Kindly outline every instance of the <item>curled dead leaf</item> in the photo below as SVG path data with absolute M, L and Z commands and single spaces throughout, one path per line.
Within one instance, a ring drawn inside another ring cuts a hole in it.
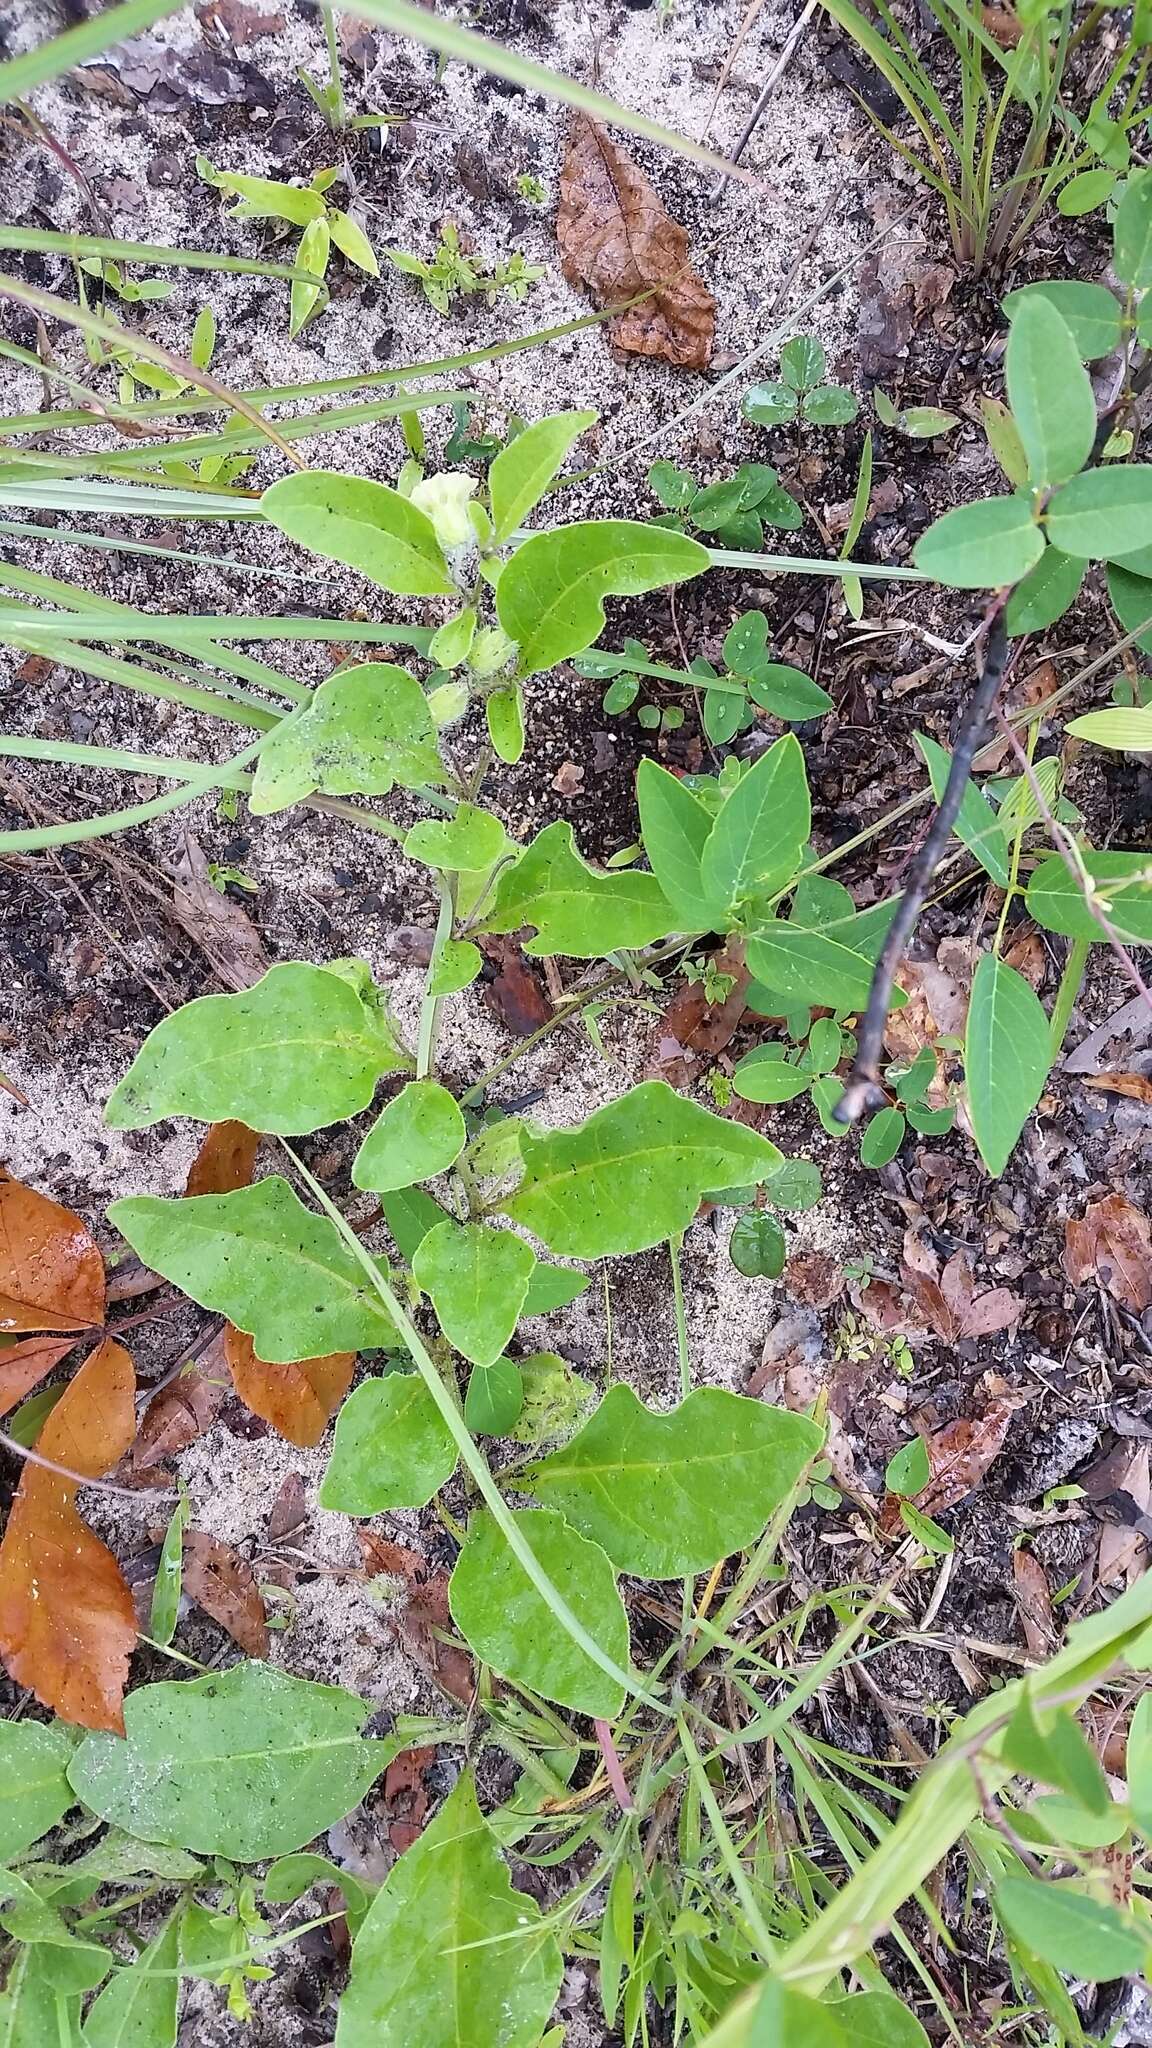
M 104 1265 L 100 1250 L 82 1220 L 66 1208 L 0 1170 L 0 1330 L 23 1332 L 79 1331 L 103 1324 L 105 1299 Z
M 484 956 L 495 969 L 494 977 L 486 983 L 485 994 L 487 1002 L 507 1029 L 516 1037 L 526 1037 L 551 1019 L 553 1011 L 542 982 L 537 974 L 525 959 L 518 939 L 513 935 L 477 934 L 477 941 Z
M 1137 1315 L 1152 1304 L 1152 1234 L 1147 1216 L 1120 1193 L 1111 1193 L 1100 1200 L 1089 1204 L 1083 1219 L 1069 1219 L 1065 1226 L 1064 1268 L 1071 1282 L 1077 1287 L 1094 1278 L 1124 1307 Z
M 197 1361 L 187 1365 L 176 1378 L 155 1392 L 141 1418 L 138 1436 L 133 1448 L 132 1475 L 152 1477 L 156 1468 L 196 1441 L 212 1426 L 229 1390 L 230 1382 L 224 1351 L 224 1336 L 221 1330 Z
M 556 231 L 567 281 L 586 284 L 602 304 L 622 303 L 643 292 L 650 294 L 609 323 L 614 345 L 626 352 L 658 357 L 680 367 L 704 369 L 710 360 L 715 330 L 715 299 L 690 265 L 687 232 L 669 216 L 652 186 L 624 150 L 612 141 L 604 128 L 581 112 L 572 113 L 567 150 L 560 176 L 560 200 Z
M 1044 1569 L 1034 1552 L 1021 1543 L 1013 1550 L 1013 1570 L 1015 1595 L 1026 1643 L 1030 1653 L 1037 1658 L 1049 1658 L 1055 1645 L 1056 1635 L 1050 1591 Z
M 78 1484 L 29 1461 L 25 1467 L 0 1548 L 0 1655 L 10 1676 L 66 1722 L 123 1733 L 122 1701 L 137 1631 L 132 1596 L 114 1556 L 83 1521 L 75 1505 Z M 36 1448 L 45 1457 L 89 1477 L 101 1477 L 123 1457 L 135 1433 L 135 1377 L 130 1354 L 108 1338 L 85 1361 L 46 1420 Z
M 745 994 L 751 978 L 742 956 L 741 946 L 728 946 L 713 955 L 711 965 L 715 972 L 733 977 L 733 986 L 721 1003 L 709 1003 L 703 980 L 681 984 L 662 1015 L 648 1048 L 644 1072 L 646 1078 L 662 1078 L 678 1089 L 688 1087 L 702 1058 L 714 1057 L 731 1043 L 746 1010 Z
M 268 1363 L 257 1358 L 251 1337 L 229 1325 L 224 1336 L 225 1355 L 237 1394 L 245 1406 L 298 1448 L 311 1448 L 319 1443 L 329 1422 L 347 1393 L 355 1366 L 355 1354 L 342 1353 L 291 1363 Z
M 189 1530 L 185 1535 L 183 1549 L 183 1589 L 194 1603 L 222 1626 L 248 1657 L 267 1658 L 269 1646 L 266 1611 L 251 1567 L 232 1547 L 202 1531 Z
M 1094 1076 L 1085 1076 L 1084 1086 L 1118 1094 L 1146 1105 L 1152 1105 L 1152 1074 L 1109 1072 Z
M 914 1504 L 924 1515 L 935 1516 L 953 1506 L 977 1488 L 1003 1446 L 1013 1415 L 1021 1404 L 1021 1399 L 1006 1391 L 991 1398 L 982 1415 L 975 1419 L 961 1418 L 924 1437 L 931 1475 L 925 1487 L 915 1497 Z M 901 1532 L 900 1498 L 888 1496 L 881 1517 L 881 1531 L 890 1536 Z

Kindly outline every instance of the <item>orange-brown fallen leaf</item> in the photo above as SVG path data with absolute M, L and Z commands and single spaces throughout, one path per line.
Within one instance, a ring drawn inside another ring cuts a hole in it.
M 10 1676 L 66 1721 L 90 1728 L 123 1732 L 122 1700 L 137 1631 L 132 1596 L 113 1555 L 85 1524 L 75 1506 L 77 1483 L 28 1462 L 0 1546 L 0 1655 Z M 101 1477 L 123 1457 L 135 1434 L 135 1379 L 131 1357 L 108 1338 L 86 1359 L 46 1421 L 36 1448 L 45 1457 L 89 1477 Z
M 183 1587 L 189 1598 L 214 1620 L 218 1622 L 249 1657 L 262 1659 L 268 1656 L 269 1640 L 265 1608 L 251 1566 L 232 1548 L 203 1531 L 187 1531 L 183 1542 Z
M 230 1379 L 224 1352 L 224 1332 L 220 1332 L 196 1362 L 190 1364 L 173 1380 L 156 1391 L 141 1417 L 138 1437 L 133 1447 L 132 1474 L 151 1476 L 157 1467 L 197 1440 L 211 1427 L 229 1391 Z
M 704 369 L 710 360 L 715 330 L 715 300 L 689 263 L 687 231 L 671 219 L 652 186 L 634 163 L 598 123 L 577 111 L 570 118 L 567 150 L 560 176 L 560 200 L 556 231 L 567 281 L 586 284 L 602 304 L 622 303 L 651 288 L 651 294 L 610 322 L 611 341 L 623 351 L 664 359 L 680 367 Z
M 1034 1552 L 1021 1543 L 1013 1552 L 1013 1570 L 1015 1595 L 1027 1646 L 1033 1657 L 1046 1658 L 1050 1656 L 1055 1645 L 1056 1635 L 1050 1591 L 1045 1571 Z
M 745 994 L 751 979 L 738 945 L 714 953 L 711 964 L 715 972 L 732 977 L 732 986 L 726 997 L 716 1004 L 708 1001 L 703 980 L 683 984 L 672 998 L 659 1021 L 646 1053 L 645 1077 L 665 1079 L 673 1088 L 687 1088 L 698 1070 L 700 1059 L 713 1057 L 731 1044 L 746 1010 Z
M 426 1823 L 429 1801 L 424 1775 L 425 1769 L 435 1761 L 436 1750 L 426 1747 L 401 1752 L 389 1766 L 385 1774 L 383 1789 L 383 1804 L 389 1817 L 388 1834 L 391 1846 L 397 1855 L 403 1854 L 418 1838 Z
M 1147 1216 L 1120 1193 L 1112 1193 L 1089 1205 L 1082 1219 L 1070 1219 L 1065 1226 L 1064 1268 L 1074 1286 L 1095 1278 L 1124 1307 L 1138 1315 L 1152 1303 L 1152 1234 Z
M 34 1336 L 0 1350 L 0 1418 L 6 1414 L 26 1397 L 73 1347 L 75 1339 Z
M 911 1229 L 905 1234 L 901 1276 L 905 1286 L 935 1334 L 946 1344 L 994 1334 L 1015 1324 L 1023 1313 L 1024 1302 L 1007 1288 L 997 1287 L 976 1295 L 971 1264 L 965 1251 L 958 1251 L 940 1271 L 939 1261 L 928 1246 Z
M 931 1475 L 925 1487 L 915 1496 L 914 1506 L 931 1518 L 956 1504 L 979 1485 L 1003 1446 L 1013 1414 L 1022 1403 L 1021 1398 L 1012 1394 L 1004 1381 L 986 1375 L 982 1387 L 990 1382 L 996 1389 L 982 1415 L 975 1419 L 961 1418 L 924 1437 Z M 890 1536 L 901 1532 L 900 1498 L 889 1496 L 885 1501 L 880 1524 L 882 1532 Z
M 103 1256 L 81 1219 L 67 1209 L 0 1170 L 0 1330 L 19 1332 L 79 1331 L 103 1324 L 105 1297 Z
M 1082 1077 L 1084 1086 L 1118 1094 L 1146 1105 L 1152 1105 L 1152 1075 L 1132 1072 L 1109 1072 L 1098 1075 Z
M 230 1193 L 250 1184 L 256 1156 L 261 1140 L 260 1135 L 241 1122 L 230 1120 L 212 1124 L 208 1129 L 189 1170 L 185 1190 L 187 1196 Z
M 278 1433 L 299 1448 L 311 1448 L 319 1443 L 331 1418 L 347 1393 L 355 1367 L 355 1354 L 342 1353 L 291 1363 L 268 1363 L 257 1358 L 251 1338 L 229 1325 L 225 1332 L 225 1353 L 237 1394 L 250 1411 L 269 1423 Z

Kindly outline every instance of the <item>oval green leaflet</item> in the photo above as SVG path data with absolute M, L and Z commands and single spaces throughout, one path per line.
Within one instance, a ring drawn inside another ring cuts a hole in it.
M 456 1444 L 420 1375 L 395 1371 L 384 1377 L 362 1380 L 347 1397 L 338 1414 L 331 1457 L 318 1495 L 322 1508 L 352 1515 L 373 1515 L 399 1508 L 417 1508 L 426 1505 L 449 1479 L 457 1466 Z
M 406 595 L 453 595 L 454 588 L 431 520 L 407 498 L 384 484 L 331 471 L 306 470 L 280 480 L 264 492 L 260 502 L 262 514 L 287 535 L 311 551 L 356 569 L 389 591 Z
M 627 520 L 586 521 L 533 536 L 518 548 L 506 565 L 497 586 L 496 601 L 500 626 L 518 645 L 519 672 L 524 676 L 545 670 L 592 645 L 605 625 L 604 599 L 608 595 L 635 595 L 694 577 L 709 567 L 710 554 L 700 543 L 670 530 Z
M 478 1657 L 501 1675 L 577 1712 L 611 1720 L 621 1711 L 625 1696 L 623 1686 L 604 1672 L 573 1639 L 556 1628 L 551 1612 L 511 1551 L 490 1512 L 476 1512 L 450 1581 L 449 1602 L 455 1624 Z M 514 1522 L 553 1584 L 558 1587 L 589 1636 L 618 1667 L 628 1669 L 629 1627 L 610 1561 L 600 1546 L 584 1537 L 556 1511 L 538 1508 L 514 1511 Z
M 390 1192 L 432 1178 L 451 1167 L 468 1141 L 464 1118 L 452 1094 L 434 1080 L 409 1081 L 381 1113 L 358 1150 L 351 1169 L 355 1186 L 379 1192 Z

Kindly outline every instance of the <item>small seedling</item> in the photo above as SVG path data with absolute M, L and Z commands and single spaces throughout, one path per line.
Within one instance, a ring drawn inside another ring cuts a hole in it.
M 826 382 L 826 352 L 816 337 L 794 336 L 780 352 L 780 381 L 753 385 L 745 394 L 741 410 L 749 421 L 767 428 L 802 420 L 816 426 L 845 426 L 856 418 L 859 408 L 856 396 L 847 388 Z
M 206 157 L 197 156 L 196 168 L 203 180 L 237 199 L 230 216 L 235 219 L 271 219 L 301 232 L 295 259 L 298 267 L 316 277 L 316 285 L 298 279 L 291 285 L 290 336 L 298 334 L 316 310 L 333 245 L 354 266 L 372 276 L 379 277 L 379 264 L 363 230 L 348 212 L 333 205 L 324 196 L 341 175 L 334 167 L 318 171 L 306 187 L 217 170 Z
M 872 395 L 878 420 L 883 425 L 913 440 L 928 439 L 946 433 L 959 424 L 959 415 L 932 406 L 919 406 L 902 409 L 897 407 L 882 389 L 877 387 Z
M 385 250 L 386 259 L 400 272 L 417 278 L 430 305 L 446 316 L 457 297 L 482 294 L 491 307 L 502 297 L 517 304 L 544 273 L 544 266 L 529 264 L 520 252 L 501 258 L 489 269 L 482 268 L 461 246 L 458 230 L 452 222 L 444 223 L 431 261 L 402 250 Z
M 799 723 L 826 715 L 833 707 L 830 696 L 805 672 L 772 658 L 767 620 L 762 612 L 744 613 L 728 631 L 723 648 L 725 670 L 722 674 L 704 656 L 694 659 L 689 670 L 677 670 L 649 660 L 643 644 L 628 638 L 620 656 L 594 651 L 573 663 L 582 675 L 609 680 L 602 703 L 607 714 L 621 716 L 637 705 L 643 675 L 702 693 L 701 724 L 713 746 L 724 746 L 752 727 L 760 710 L 788 723 Z M 641 704 L 636 714 L 640 723 L 650 730 L 661 724 L 661 715 L 654 705 Z M 684 722 L 679 711 L 670 728 L 668 711 L 662 715 L 665 731 Z
M 648 475 L 649 486 L 668 514 L 655 522 L 682 532 L 691 529 L 712 535 L 720 545 L 737 550 L 755 550 L 763 547 L 766 530 L 795 531 L 804 523 L 802 509 L 780 484 L 775 470 L 764 464 L 744 464 L 728 479 L 703 487 L 687 472 L 664 460 L 651 466 Z
M 517 193 L 530 204 L 542 205 L 546 202 L 547 190 L 543 180 L 534 173 L 525 172 L 517 175 L 515 182 Z

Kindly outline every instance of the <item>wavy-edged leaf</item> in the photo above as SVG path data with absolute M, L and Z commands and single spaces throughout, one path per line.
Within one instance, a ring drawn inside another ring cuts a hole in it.
M 372 1515 L 403 1507 L 418 1508 L 427 1504 L 456 1470 L 457 1445 L 420 1375 L 397 1372 L 362 1381 L 344 1403 L 337 1419 L 332 1455 L 320 1489 L 320 1503 L 323 1508 L 354 1515 Z
M 644 1249 L 687 1227 L 708 1189 L 754 1184 L 781 1165 L 782 1155 L 767 1139 L 678 1095 L 666 1082 L 653 1080 L 638 1085 L 573 1129 L 521 1138 L 526 1177 L 504 1209 L 559 1255 L 594 1258 Z
M 94 1733 L 81 1742 L 68 1771 L 74 1792 L 94 1813 L 142 1839 L 247 1862 L 286 1854 L 303 1846 L 350 1812 L 401 1746 L 396 1741 L 378 1742 L 361 1739 L 369 1705 L 346 1690 L 293 1677 L 264 1663 L 244 1662 L 193 1681 L 163 1682 L 140 1687 L 125 1702 L 125 1739 Z
M 532 1584 L 487 1510 L 475 1513 L 448 1588 L 453 1621 L 478 1658 L 506 1678 L 574 1711 L 610 1720 L 622 1710 L 625 1692 L 554 1620 L 550 1608 Z M 594 1642 L 618 1667 L 627 1669 L 629 1658 L 628 1622 L 610 1562 L 601 1548 L 572 1529 L 559 1513 L 543 1508 L 515 1511 L 514 1521 L 542 1568 Z
M 436 730 L 426 695 L 409 671 L 392 663 L 372 662 L 343 670 L 318 687 L 309 703 L 276 726 L 257 759 L 250 808 L 255 815 L 275 814 L 317 792 L 331 796 L 386 795 L 396 786 L 440 785 L 445 777 L 436 743 Z
M 284 1178 L 274 1176 L 226 1195 L 171 1200 L 154 1197 L 127 1197 L 109 1207 L 109 1219 L 143 1260 L 202 1306 L 223 1314 L 253 1339 L 260 1357 L 274 1363 L 314 1358 L 319 1344 L 329 1352 L 351 1352 L 396 1344 L 396 1329 L 331 1221 L 307 1209 Z
M 626 519 L 579 522 L 531 537 L 516 550 L 502 571 L 496 593 L 498 619 L 505 632 L 518 644 L 519 671 L 523 676 L 546 670 L 593 644 L 605 624 L 604 598 L 609 595 L 634 596 L 700 575 L 709 566 L 710 554 L 700 543 L 673 531 Z
M 519 1476 L 517 1483 L 603 1548 L 615 1568 L 645 1578 L 666 1579 L 708 1569 L 720 1559 L 755 1542 L 821 1445 L 822 1431 L 806 1417 L 715 1388 L 698 1388 L 668 1414 L 646 1408 L 628 1385 L 617 1382 L 571 1442 Z
M 340 2001 L 335 2048 L 476 2048 L 479 2042 L 505 2048 L 538 2048 L 562 1978 L 563 1958 L 555 1936 L 541 1921 L 536 1901 L 513 1887 L 497 1840 L 480 1814 L 471 1773 L 464 1772 L 435 1819 L 397 1862 L 372 1902 L 354 1942 L 350 1981 Z
M 406 595 L 453 595 L 453 587 L 431 519 L 400 493 L 378 482 L 330 471 L 308 470 L 283 478 L 263 492 L 260 502 L 261 513 L 288 536 L 314 553 L 356 569 L 387 590 Z
M 524 952 L 535 956 L 561 953 L 576 958 L 599 958 L 617 949 L 640 947 L 672 932 L 678 921 L 655 876 L 636 869 L 606 874 L 585 862 L 575 848 L 571 824 L 561 819 L 539 833 L 517 863 L 501 875 L 492 909 L 484 920 L 484 928 L 495 933 L 515 932 L 523 926 L 535 926 L 535 936 L 525 943 Z
M 233 994 L 198 998 L 165 1018 L 150 1032 L 129 1070 L 109 1099 L 104 1118 L 113 1129 L 138 1129 L 168 1116 L 181 1115 L 212 1121 L 236 1118 L 255 1129 L 288 1134 L 305 1133 L 356 1114 L 370 1103 L 379 1076 L 406 1063 L 383 1023 L 342 975 L 299 961 L 274 965 L 252 988 Z

